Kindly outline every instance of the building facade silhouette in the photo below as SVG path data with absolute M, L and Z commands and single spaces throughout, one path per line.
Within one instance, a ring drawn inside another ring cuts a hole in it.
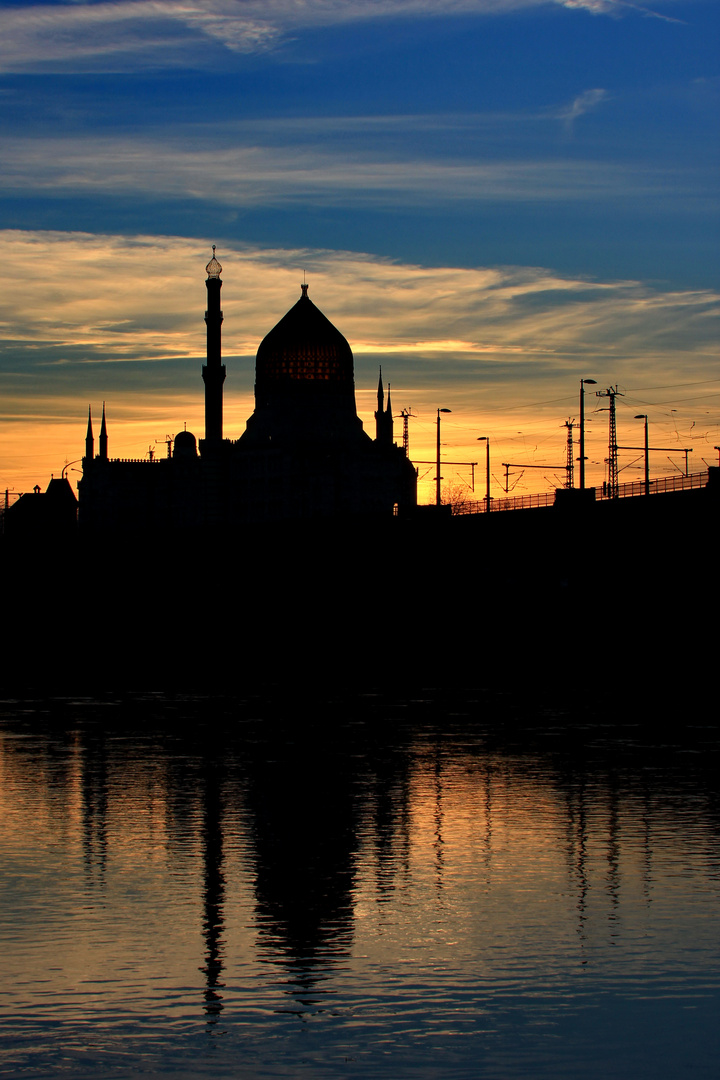
M 380 376 L 374 440 L 364 430 L 356 408 L 352 349 L 343 335 L 310 300 L 307 285 L 302 286 L 299 300 L 264 338 L 256 353 L 255 408 L 242 435 L 235 440 L 224 437 L 223 397 L 226 369 L 222 361 L 221 265 L 214 254 L 207 266 L 207 360 L 201 371 L 205 389 L 205 435 L 198 441 L 193 433 L 181 430 L 166 458 L 127 460 L 110 458 L 105 404 L 103 410 L 97 455 L 90 412 L 79 492 L 80 532 L 111 536 L 170 528 L 176 531 L 227 530 L 292 521 L 373 520 L 409 513 L 417 504 L 416 471 L 402 449 L 394 443 L 390 395 L 386 401 Z

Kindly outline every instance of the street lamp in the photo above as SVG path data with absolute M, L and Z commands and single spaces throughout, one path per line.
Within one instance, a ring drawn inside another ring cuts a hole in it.
M 440 448 L 441 444 L 440 437 L 440 413 L 450 413 L 452 410 L 445 408 L 437 408 L 437 426 L 436 449 L 436 464 L 437 468 L 436 477 L 436 506 L 441 507 L 441 486 L 440 463 Z
M 66 474 L 70 467 L 71 466 L 82 460 L 82 458 L 79 458 L 65 464 L 62 470 L 61 475 L 61 479 L 67 479 Z
M 486 511 L 490 513 L 490 501 L 491 497 L 490 492 L 490 440 L 486 435 L 482 437 L 478 437 L 477 441 L 486 441 Z
M 649 443 L 648 420 L 647 414 L 635 414 L 634 419 L 644 419 L 645 447 L 645 494 L 649 495 L 650 491 L 649 480 Z
M 596 379 L 580 379 L 580 478 L 580 488 L 582 491 L 585 487 L 585 430 L 584 401 L 585 395 L 584 386 L 589 384 L 596 385 Z

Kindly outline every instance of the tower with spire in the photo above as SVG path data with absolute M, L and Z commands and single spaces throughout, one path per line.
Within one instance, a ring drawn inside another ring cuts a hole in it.
M 393 423 L 390 390 L 390 386 L 388 383 L 387 406 L 384 405 L 384 391 L 382 377 L 382 370 L 380 366 L 377 397 L 378 407 L 375 413 L 376 429 L 376 441 L 379 446 L 388 447 L 393 446 Z
M 99 457 L 101 461 L 108 462 L 108 438 L 105 407 L 105 401 L 103 403 L 101 427 L 99 439 Z
M 85 458 L 87 462 L 92 462 L 94 455 L 94 438 L 92 424 L 91 406 L 89 404 L 88 413 L 88 422 L 85 443 Z
M 226 375 L 226 369 L 221 357 L 221 328 L 223 320 L 223 313 L 221 309 L 221 277 L 222 267 L 215 255 L 216 248 L 213 244 L 213 255 L 206 268 L 207 309 L 205 313 L 205 320 L 207 328 L 207 362 L 202 369 L 202 376 L 205 386 L 205 448 L 210 449 L 219 447 L 223 439 L 223 386 Z

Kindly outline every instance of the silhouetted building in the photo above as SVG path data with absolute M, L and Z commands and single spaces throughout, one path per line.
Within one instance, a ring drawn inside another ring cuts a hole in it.
M 380 378 L 375 440 L 367 435 L 356 411 L 353 356 L 347 340 L 310 300 L 307 285 L 302 286 L 300 299 L 261 342 L 256 358 L 255 409 L 239 440 L 223 437 L 223 386 L 226 374 L 221 345 L 221 266 L 214 254 L 207 266 L 207 362 L 201 371 L 205 387 L 205 437 L 198 445 L 192 432 L 180 431 L 167 458 L 131 460 L 111 459 L 108 453 L 108 434 L 104 404 L 98 456 L 94 454 L 92 419 L 89 415 L 82 479 L 79 486 L 81 530 L 108 536 L 170 527 L 177 532 L 199 529 L 235 529 L 241 526 L 296 520 L 372 520 L 404 513 L 416 506 L 416 472 L 402 449 L 393 442 L 389 393 L 386 407 Z
M 41 492 L 40 486 L 36 485 L 33 492 L 24 494 L 5 511 L 4 531 L 10 541 L 54 544 L 60 541 L 72 539 L 76 535 L 77 525 L 78 503 L 69 481 L 64 476 L 59 479 L 52 478 L 45 493 Z

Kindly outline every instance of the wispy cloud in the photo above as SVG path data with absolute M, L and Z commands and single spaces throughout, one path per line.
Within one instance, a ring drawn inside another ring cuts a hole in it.
M 261 337 L 292 302 L 303 270 L 309 274 L 313 294 L 338 320 L 358 351 L 367 352 L 397 347 L 412 352 L 515 353 L 561 357 L 563 365 L 581 353 L 609 356 L 650 355 L 677 349 L 684 338 L 688 349 L 709 348 L 714 335 L 708 317 L 718 314 L 720 297 L 708 290 L 666 291 L 632 281 L 610 282 L 568 277 L 540 268 L 500 267 L 470 269 L 408 265 L 359 253 L 303 249 L 233 247 L 218 253 L 225 262 L 226 345 L 231 353 L 253 354 Z M 58 348 L 57 362 L 70 362 L 79 348 L 83 359 L 148 361 L 200 355 L 203 350 L 204 267 L 210 245 L 182 238 L 109 236 L 5 230 L 0 233 L 0 263 L 22 268 L 22 274 L 8 275 L 0 304 L 0 339 Z
M 600 88 L 595 88 L 584 91 L 574 99 L 567 109 L 561 113 L 564 120 L 567 132 L 572 132 L 574 121 L 579 117 L 601 104 L 607 97 L 607 90 Z
M 456 15 L 490 16 L 542 5 L 549 0 L 301 0 L 119 0 L 115 2 L 96 2 L 49 5 L 35 4 L 6 8 L 0 12 L 0 71 L 19 72 L 30 70 L 106 69 L 108 64 L 116 70 L 134 66 L 170 66 L 197 61 L 205 49 L 207 63 L 211 63 L 210 45 L 238 54 L 266 50 L 287 35 L 305 28 L 391 18 L 448 17 Z M 643 7 L 611 0 L 550 0 L 569 8 L 582 8 L 597 14 L 616 14 L 627 8 L 660 18 L 669 18 Z
M 259 5 L 207 0 L 122 0 L 116 3 L 110 2 L 10 8 L 0 12 L 0 71 L 51 70 L 68 66 L 93 67 L 93 61 L 124 67 L 130 54 L 141 64 L 172 66 L 186 62 L 191 53 L 197 52 L 198 32 L 201 40 L 214 41 L 233 51 L 255 51 L 268 45 L 278 34 L 277 28 L 264 17 L 255 18 Z
M 685 24 L 683 20 L 658 12 L 643 5 L 631 3 L 626 0 L 555 0 L 565 7 L 573 9 L 583 9 L 595 14 L 605 14 L 619 16 L 626 11 L 637 12 L 646 17 L 659 19 L 669 23 Z
M 656 197 L 674 199 L 684 190 L 702 198 L 702 178 L 682 171 L 607 162 L 568 160 L 453 160 L 423 159 L 401 151 L 380 153 L 305 145 L 265 146 L 258 144 L 231 146 L 205 145 L 207 132 L 200 131 L 181 140 L 132 139 L 119 137 L 9 138 L 4 143 L 0 191 L 85 196 L 142 194 L 146 197 L 194 198 L 235 207 L 270 206 L 292 203 L 390 206 L 474 200 L 524 201 L 583 200 L 590 201 Z

